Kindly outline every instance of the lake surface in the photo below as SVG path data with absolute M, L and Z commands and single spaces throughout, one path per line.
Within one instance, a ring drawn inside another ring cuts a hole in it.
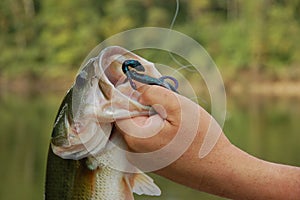
M 7 200 L 23 199 L 24 200 L 38 200 L 43 199 L 43 192 L 47 152 L 54 118 L 61 101 L 64 95 L 60 93 L 47 95 L 35 94 L 24 96 L 16 94 L 5 94 L 0 96 L 0 175 L 0 199 Z M 228 96 L 228 113 L 224 128 L 225 133 L 234 144 L 253 155 L 271 161 L 300 166 L 300 122 L 300 99 L 276 98 L 257 98 L 245 96 L 239 97 Z M 151 174 L 162 190 L 162 197 L 135 196 L 138 200 L 151 199 L 177 200 L 186 199 L 194 200 L 203 199 L 224 199 L 215 196 L 196 191 Z

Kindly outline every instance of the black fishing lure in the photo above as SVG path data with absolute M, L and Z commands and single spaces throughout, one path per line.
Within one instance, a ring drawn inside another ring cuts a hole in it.
M 136 90 L 136 86 L 133 80 L 146 84 L 151 85 L 158 85 L 164 87 L 177 93 L 179 92 L 177 90 L 178 86 L 178 82 L 174 77 L 168 76 L 163 76 L 159 78 L 155 78 L 138 72 L 144 72 L 145 70 L 144 66 L 138 61 L 136 60 L 125 60 L 122 65 L 122 69 L 123 73 L 127 76 L 128 81 L 129 81 L 132 88 Z M 175 85 L 174 86 L 164 80 L 168 79 L 172 81 Z M 136 70 L 131 70 L 130 67 L 134 69 Z

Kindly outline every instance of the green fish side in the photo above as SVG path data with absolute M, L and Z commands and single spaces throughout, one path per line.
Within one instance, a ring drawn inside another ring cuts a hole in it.
M 47 200 L 133 200 L 132 188 L 135 177 L 139 175 L 147 176 L 143 174 L 125 174 L 106 166 L 98 167 L 93 170 L 88 167 L 87 158 L 77 160 L 63 159 L 53 153 L 51 148 L 49 148 L 46 175 L 45 198 Z
M 46 174 L 45 197 L 46 200 L 87 200 L 92 199 L 93 194 L 95 189 L 95 182 L 97 170 L 92 170 L 88 169 L 86 163 L 86 159 L 77 160 L 63 159 L 53 153 L 53 152 L 50 146 L 48 153 L 48 156 Z
M 86 200 L 91 199 L 95 181 L 94 181 L 96 174 L 96 170 L 92 170 L 88 169 L 86 163 L 86 159 L 76 160 L 64 159 L 54 154 L 50 143 L 48 153 L 46 174 L 45 195 L 45 199 L 48 200 Z M 68 145 L 68 136 L 66 128 L 66 123 L 63 118 L 67 117 L 70 122 L 73 116 L 70 110 L 72 106 L 72 95 L 73 87 L 67 93 L 63 100 L 58 112 L 55 120 L 56 124 L 55 124 L 53 129 L 51 143 L 58 145 Z

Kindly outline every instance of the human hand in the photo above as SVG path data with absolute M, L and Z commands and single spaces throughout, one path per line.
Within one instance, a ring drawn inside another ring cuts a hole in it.
M 131 150 L 137 154 L 128 153 L 127 158 L 136 166 L 143 171 L 154 171 L 159 174 L 175 181 L 194 188 L 198 187 L 198 181 L 208 169 L 214 169 L 212 164 L 224 158 L 217 152 L 222 152 L 224 144 L 229 145 L 228 141 L 223 133 L 220 138 L 222 142 L 219 142 L 214 149 L 214 153 L 210 154 L 212 162 L 207 160 L 202 161 L 199 157 L 199 151 L 205 136 L 209 131 L 209 125 L 215 126 L 214 131 L 223 132 L 211 115 L 198 105 L 185 97 L 158 86 L 143 86 L 137 89 L 141 94 L 138 101 L 142 104 L 152 106 L 155 110 L 157 114 L 149 116 L 140 116 L 127 119 L 117 120 L 116 124 L 123 134 L 126 142 Z
M 162 87 L 156 86 L 146 86 L 139 87 L 138 90 L 141 94 L 139 98 L 140 104 L 149 105 L 158 113 L 151 116 L 140 116 L 129 119 L 118 120 L 116 124 L 120 130 L 124 133 L 124 138 L 131 150 L 142 153 L 155 151 L 164 147 L 172 141 L 176 135 L 182 135 L 180 144 L 174 144 L 177 149 L 182 148 L 186 149 L 186 145 L 185 141 L 190 143 L 197 133 L 199 124 L 199 112 L 200 106 L 186 98 Z
M 150 116 L 142 116 L 129 119 L 118 120 L 116 124 L 123 134 L 125 140 L 132 151 L 137 152 L 141 155 L 138 159 L 133 159 L 133 163 L 142 170 L 153 171 L 158 174 L 176 182 L 198 190 L 234 199 L 298 199 L 300 192 L 300 168 L 267 162 L 256 158 L 250 155 L 231 144 L 216 121 L 203 108 L 186 98 L 159 86 L 144 86 L 138 89 L 141 94 L 139 102 L 143 104 L 152 106 L 158 114 Z M 199 150 L 203 142 L 203 138 L 207 135 L 211 135 L 214 137 L 220 133 L 217 141 L 207 156 L 203 157 L 199 157 Z M 131 157 L 136 156 L 133 154 L 129 156 L 129 160 L 132 161 Z M 152 164 L 155 168 L 149 168 Z M 148 156 L 148 159 L 142 159 Z

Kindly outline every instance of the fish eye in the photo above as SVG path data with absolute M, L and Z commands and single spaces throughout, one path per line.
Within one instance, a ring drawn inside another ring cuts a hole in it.
M 81 87 L 82 87 L 86 84 L 87 80 L 87 73 L 85 71 L 81 71 L 83 72 L 79 72 L 81 73 L 77 75 L 79 76 L 76 77 L 76 81 L 75 82 L 76 86 Z

